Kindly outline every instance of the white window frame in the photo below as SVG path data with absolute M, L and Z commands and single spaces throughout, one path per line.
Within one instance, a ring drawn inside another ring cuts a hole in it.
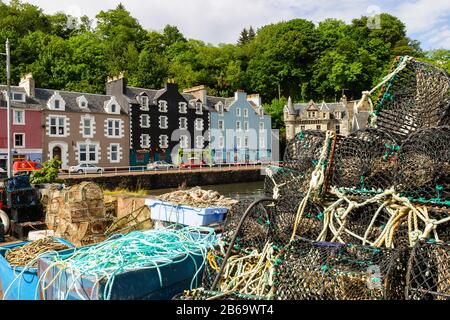
M 77 103 L 80 109 L 88 109 L 88 102 L 86 98 L 84 97 L 86 96 L 81 96 L 76 98 L 77 102 Z M 82 106 L 83 103 L 85 103 L 85 106 Z
M 196 137 L 196 148 L 199 149 L 203 149 L 204 145 L 204 137 L 200 135 Z
M 52 137 L 66 137 L 68 134 L 67 122 L 67 118 L 64 116 L 58 116 L 50 115 L 49 118 L 49 136 Z M 51 123 L 52 119 L 56 119 L 55 120 L 56 133 L 54 134 L 51 133 L 52 125 Z M 59 123 L 59 119 L 63 119 L 63 125 L 60 125 Z M 59 129 L 62 128 L 63 128 L 64 132 L 61 134 L 59 133 Z
M 239 117 L 241 116 L 241 108 L 236 108 L 236 116 Z
M 159 112 L 167 112 L 168 110 L 167 101 L 163 100 L 160 100 L 158 104 L 159 106 Z
M 218 142 L 219 148 L 224 148 L 225 144 L 225 140 L 223 136 L 219 136 L 219 140 Z
M 168 127 L 168 117 L 166 116 L 159 116 L 159 128 L 162 129 L 167 129 Z M 165 126 L 162 126 L 162 119 L 165 119 Z
M 141 134 L 140 137 L 140 147 L 144 149 L 149 148 L 150 148 L 151 141 L 150 140 L 150 135 L 148 134 Z M 147 141 L 147 143 L 144 143 L 144 139 L 148 140 Z
M 245 131 L 249 131 L 249 121 L 244 121 L 244 128 L 243 126 L 244 130 Z
M 187 117 L 180 117 L 179 120 L 179 129 L 183 130 L 187 130 L 188 128 L 188 121 Z M 182 126 L 183 122 L 186 125 Z
M 160 135 L 159 138 L 159 144 L 160 148 L 165 149 L 167 149 L 169 145 L 168 139 L 168 135 Z
M 119 143 L 111 143 L 109 146 L 109 159 L 110 163 L 120 163 L 121 159 L 121 148 Z M 116 147 L 116 151 L 115 152 L 117 156 L 116 160 L 113 160 L 113 147 Z
M 120 119 L 112 119 L 110 118 L 106 120 L 106 136 L 110 138 L 121 138 L 122 136 L 122 120 Z M 113 124 L 111 128 L 112 128 L 112 134 L 109 133 L 110 125 L 111 121 Z M 116 134 L 117 131 L 115 130 L 118 130 L 118 134 Z
M 241 131 L 242 129 L 241 125 L 241 121 L 236 121 L 236 131 Z
M 264 135 L 260 135 L 259 140 L 259 146 L 261 149 L 265 149 L 266 147 L 266 145 L 265 140 L 266 140 Z
M 83 117 L 82 115 L 81 120 L 81 129 L 83 138 L 93 138 L 94 134 L 94 119 L 90 117 Z M 86 134 L 85 131 L 86 127 L 87 128 L 85 124 L 85 120 L 89 120 L 90 122 L 89 128 L 90 132 L 90 134 Z
M 218 129 L 220 130 L 224 130 L 225 128 L 225 124 L 224 120 L 218 120 Z
M 204 122 L 202 118 L 196 118 L 195 123 L 195 130 L 199 131 L 203 131 L 204 129 Z
M 260 122 L 259 125 L 259 131 L 262 132 L 265 130 L 265 126 L 264 122 Z
M 145 111 L 149 111 L 149 99 L 147 95 L 142 95 L 140 98 L 141 102 L 140 100 L 141 105 L 140 110 Z
M 13 138 L 14 144 L 13 142 L 14 148 L 21 149 L 25 148 L 26 144 L 25 139 L 25 133 L 14 133 L 13 136 L 14 136 Z M 22 146 L 20 146 L 16 145 L 16 136 L 22 136 Z
M 186 135 L 181 135 L 180 138 L 180 147 L 184 149 L 190 148 L 189 147 L 189 143 L 188 136 Z
M 341 112 L 339 111 L 335 111 L 334 114 L 335 118 L 337 119 L 341 119 Z
M 58 91 L 55 91 L 51 97 L 49 99 L 47 103 L 47 107 L 51 110 L 65 111 L 65 107 L 66 103 Z M 57 109 L 55 102 L 58 101 L 59 101 L 59 106 Z
M 25 94 L 21 92 L 11 92 L 11 100 L 13 101 L 22 102 L 26 102 Z M 21 97 L 21 99 L 15 99 L 14 95 L 20 95 Z
M 95 143 L 82 142 L 77 144 L 78 154 L 78 159 L 80 163 L 98 163 L 99 159 L 99 145 Z M 86 160 L 82 160 L 81 157 L 82 152 L 81 151 L 81 146 L 86 146 Z M 95 147 L 95 160 L 90 160 L 90 155 L 92 152 L 90 149 L 91 145 Z
M 150 128 L 150 116 L 147 114 L 141 114 L 140 117 L 140 127 L 143 128 Z M 146 118 L 147 119 L 146 124 L 144 124 L 144 118 Z
M 195 113 L 199 115 L 202 115 L 203 114 L 203 110 L 202 103 L 198 102 L 195 105 L 196 111 Z
M 237 136 L 239 137 L 236 137 L 236 148 L 242 148 L 242 141 L 241 137 Z
M 244 147 L 247 148 L 249 147 L 249 137 L 248 136 L 244 136 Z
M 244 108 L 243 112 L 243 116 L 246 118 L 248 118 L 249 112 L 248 114 L 248 109 L 246 108 Z
M 218 111 L 217 109 L 217 111 L 220 116 L 223 116 L 224 114 L 224 107 L 222 103 L 220 101 L 217 106 Z
M 186 114 L 187 114 L 187 103 L 183 102 L 179 102 L 179 113 Z
M 13 125 L 25 125 L 25 110 L 19 109 L 13 109 Z M 16 119 L 16 113 L 22 113 L 22 122 L 17 122 Z

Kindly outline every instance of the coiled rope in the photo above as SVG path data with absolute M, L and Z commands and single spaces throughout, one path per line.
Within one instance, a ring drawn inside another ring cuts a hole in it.
M 42 273 L 39 279 L 38 287 L 45 298 L 45 291 L 58 280 L 63 271 L 71 276 L 72 281 L 67 286 L 68 288 L 64 299 L 68 298 L 70 292 L 74 289 L 80 299 L 93 299 L 93 296 L 87 297 L 79 292 L 80 281 L 82 277 L 95 278 L 94 288 L 104 282 L 103 299 L 110 300 L 116 276 L 124 272 L 146 269 L 156 269 L 159 275 L 160 287 L 164 286 L 161 274 L 160 268 L 171 264 L 183 262 L 187 259 L 192 259 L 196 271 L 191 282 L 191 289 L 197 280 L 198 276 L 204 265 L 208 249 L 213 247 L 216 241 L 214 230 L 210 228 L 198 227 L 186 227 L 181 229 L 160 228 L 142 232 L 137 231 L 124 235 L 116 235 L 101 243 L 94 245 L 77 249 L 71 254 L 66 255 L 56 254 L 46 257 L 51 259 L 52 263 Z M 49 272 L 56 267 L 60 268 L 52 280 L 46 279 Z M 202 263 L 198 266 L 195 257 L 202 257 Z M 92 294 L 96 291 L 92 289 Z

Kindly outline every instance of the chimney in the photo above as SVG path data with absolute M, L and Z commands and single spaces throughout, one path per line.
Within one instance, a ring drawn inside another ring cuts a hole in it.
M 251 101 L 256 104 L 256 106 L 260 107 L 262 103 L 261 102 L 261 98 L 259 94 L 250 94 L 252 95 L 248 95 L 247 98 L 248 101 Z
M 125 94 L 126 94 L 127 81 L 125 77 L 123 72 L 120 72 L 118 76 L 110 77 L 107 78 L 106 90 L 106 94 L 108 95 L 119 96 Z
M 205 85 L 198 85 L 200 86 L 191 87 L 193 88 L 184 89 L 183 92 L 184 93 L 192 94 L 195 98 L 200 100 L 204 104 L 206 103 L 207 97 L 207 90 Z
M 20 81 L 19 86 L 25 89 L 26 93 L 29 97 L 35 97 L 35 81 L 33 77 L 32 73 L 28 73 L 22 77 Z
M 166 91 L 178 91 L 178 84 L 177 84 L 174 82 L 167 82 L 165 86 Z
M 235 93 L 235 100 L 241 100 L 239 99 L 247 100 L 247 94 L 244 90 L 238 89 Z

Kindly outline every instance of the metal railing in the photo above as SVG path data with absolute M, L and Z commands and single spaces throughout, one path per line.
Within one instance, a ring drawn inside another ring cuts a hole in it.
M 137 174 L 151 173 L 174 172 L 199 171 L 213 171 L 228 170 L 232 168 L 239 168 L 246 169 L 269 166 L 270 165 L 280 165 L 282 161 L 272 161 L 266 162 L 259 163 L 255 162 L 249 163 L 234 163 L 236 162 L 228 163 L 206 164 L 191 165 L 187 164 L 185 168 L 178 165 L 171 165 L 172 167 L 167 166 L 164 168 L 158 168 L 150 169 L 146 166 L 125 166 L 98 168 L 99 171 L 88 172 L 82 169 L 78 169 L 83 172 L 72 172 L 69 170 L 65 170 L 59 174 L 62 176 L 74 177 L 89 176 L 103 176 Z

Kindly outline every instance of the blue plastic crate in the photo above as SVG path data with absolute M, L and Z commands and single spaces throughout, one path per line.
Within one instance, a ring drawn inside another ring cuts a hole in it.
M 23 242 L 2 246 L 0 246 L 0 287 L 4 295 L 4 299 L 11 300 L 39 300 L 39 297 L 35 297 L 36 290 L 38 282 L 38 272 L 37 268 L 30 268 L 23 272 L 20 278 L 15 281 L 16 277 L 20 275 L 24 269 L 24 267 L 12 267 L 5 258 L 5 255 L 7 250 L 22 246 L 30 242 L 28 240 Z M 54 238 L 58 241 L 71 247 L 75 247 L 73 244 L 61 238 Z M 9 287 L 13 283 L 10 289 L 6 292 Z
M 116 275 L 111 291 L 111 300 L 168 300 L 181 293 L 185 290 L 191 289 L 191 282 L 194 288 L 200 285 L 204 270 L 204 258 L 199 254 L 187 257 L 181 261 L 158 268 L 149 268 L 123 272 Z M 96 281 L 95 277 L 85 276 L 75 276 L 67 271 L 63 271 L 57 266 L 50 267 L 54 261 L 51 254 L 38 260 L 38 275 L 42 277 L 40 287 L 46 287 L 45 291 L 40 290 L 40 296 L 42 300 L 105 300 L 104 291 L 107 280 L 104 278 Z M 70 257 L 75 250 L 70 249 L 59 252 L 59 256 L 63 259 Z
M 145 204 L 150 208 L 152 220 L 156 220 L 176 223 L 191 226 L 207 226 L 214 223 L 222 222 L 228 210 L 227 208 L 196 208 L 184 205 L 177 205 L 155 199 L 146 199 Z

